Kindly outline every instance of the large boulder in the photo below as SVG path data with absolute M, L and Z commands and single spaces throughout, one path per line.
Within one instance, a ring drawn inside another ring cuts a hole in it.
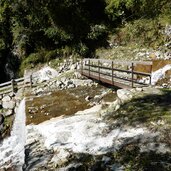
M 14 109 L 15 107 L 15 102 L 11 97 L 7 95 L 8 96 L 4 96 L 2 100 L 2 107 L 5 109 Z
M 42 68 L 36 72 L 35 72 L 31 75 L 33 75 L 33 83 L 42 83 L 58 76 L 59 73 L 54 69 L 48 66 L 46 66 Z
M 15 101 L 13 100 L 9 101 L 3 101 L 2 106 L 4 109 L 14 109 L 15 107 Z
M 11 97 L 7 95 L 8 96 L 4 96 L 2 99 L 3 102 L 6 102 L 11 100 Z

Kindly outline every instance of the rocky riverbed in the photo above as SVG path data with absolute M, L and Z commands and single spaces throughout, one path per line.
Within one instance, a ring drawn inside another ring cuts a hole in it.
M 165 103 L 171 95 L 170 92 L 165 92 L 151 88 L 143 88 L 145 89 L 117 90 L 117 99 L 110 103 L 105 101 L 85 110 L 77 112 L 73 115 L 67 117 L 65 116 L 61 116 L 36 125 L 28 125 L 27 128 L 26 154 L 24 170 L 59 170 L 63 171 L 76 170 L 105 170 L 136 170 L 140 169 L 145 170 L 155 170 L 159 168 L 163 171 L 170 170 L 171 166 L 170 160 L 171 152 L 170 143 L 168 135 L 169 131 L 170 119 L 166 119 L 169 115 L 170 108 L 165 111 L 165 114 L 162 113 L 163 109 L 159 110 L 158 108 L 159 113 L 153 113 L 149 110 L 150 113 L 143 116 L 141 112 L 146 110 L 144 107 L 145 104 L 148 109 L 154 110 L 152 106 L 156 106 L 162 98 Z M 141 105 L 137 107 L 134 101 L 140 101 Z M 133 113 L 138 107 L 137 115 Z M 135 108 L 131 106 L 135 104 Z M 126 108 L 123 106 L 128 105 Z M 140 117 L 143 117 L 142 121 Z M 166 127 L 160 127 L 164 125 Z
M 93 86 L 81 86 L 79 87 L 62 90 L 58 90 L 54 92 L 49 93 L 42 96 L 36 96 L 28 97 L 27 100 L 26 106 L 27 120 L 27 124 L 31 124 L 32 123 L 37 124 L 55 117 L 62 116 L 69 116 L 74 114 L 78 111 L 81 111 L 91 107 L 92 106 L 96 104 L 98 104 L 103 100 L 110 102 L 116 98 L 116 94 L 113 90 L 99 85 L 95 86 L 91 85 Z

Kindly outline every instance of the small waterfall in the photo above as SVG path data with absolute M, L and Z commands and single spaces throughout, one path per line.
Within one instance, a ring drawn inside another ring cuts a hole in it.
M 13 127 L 11 132 L 11 136 L 4 140 L 0 146 L 0 169 L 3 168 L 13 167 L 17 169 L 18 171 L 22 170 L 22 167 L 24 163 L 25 153 L 24 147 L 26 138 L 26 128 L 25 123 L 26 119 L 25 108 L 25 99 L 23 99 L 20 104 L 17 110 L 17 111 L 14 122 Z

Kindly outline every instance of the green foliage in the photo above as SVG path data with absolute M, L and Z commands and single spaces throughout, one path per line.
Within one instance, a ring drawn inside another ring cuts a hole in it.
M 43 57 L 43 62 L 48 62 L 53 59 L 61 57 L 63 55 L 61 50 L 51 50 L 53 51 L 49 51 L 45 52 L 44 56 Z
M 164 44 L 166 37 L 163 33 L 164 28 L 165 30 L 166 23 L 163 19 L 157 18 L 155 19 L 141 19 L 135 20 L 132 22 L 127 23 L 121 28 L 117 30 L 116 31 L 115 41 L 120 43 L 125 42 L 130 44 L 131 43 L 135 43 L 140 45 L 141 46 L 149 46 L 155 49 L 156 48 Z
M 169 2 L 166 0 L 138 0 L 140 1 L 134 0 L 106 0 L 106 4 L 107 4 L 106 8 L 106 12 L 113 21 L 114 21 L 118 18 L 122 19 L 127 20 L 138 18 L 153 18 L 160 14 L 164 11 L 166 6 L 168 6 L 167 10 L 168 9 L 170 8 L 169 5 L 171 5 L 171 2 Z
M 108 34 L 110 30 L 115 30 L 119 27 L 122 28 L 120 32 L 125 42 L 134 41 L 140 38 L 143 44 L 155 46 L 161 45 L 164 39 L 158 31 L 159 23 L 164 27 L 167 23 L 171 23 L 171 2 L 166 0 L 92 0 L 62 0 L 64 1 L 56 0 L 29 0 L 31 1 L 24 0 L 20 1 L 16 0 L 6 1 L 8 0 L 0 0 L 0 51 L 3 50 L 8 53 L 3 53 L 3 60 L 5 61 L 7 56 L 15 52 L 23 62 L 21 63 L 31 63 L 38 63 L 44 61 L 48 61 L 62 53 L 65 57 L 73 53 L 78 54 L 84 57 L 89 57 L 94 56 L 95 50 L 100 47 L 107 45 Z M 44 54 L 45 56 L 43 60 L 36 56 L 30 57 L 31 54 L 38 54 L 43 49 L 50 54 Z M 49 52 L 57 49 L 58 49 L 58 52 Z
M 50 27 L 46 29 L 45 30 L 45 34 L 48 38 L 52 39 L 55 43 L 56 44 L 58 44 L 60 42 L 64 42 L 72 39 L 72 36 L 66 33 L 64 30 L 56 28 Z
M 20 74 L 22 75 L 24 71 L 24 69 L 33 68 L 36 66 L 34 65 L 45 63 L 51 61 L 52 59 L 61 58 L 59 57 L 63 56 L 63 51 L 61 50 L 55 49 L 57 50 L 45 51 L 43 48 L 42 50 L 36 53 L 31 53 L 28 57 L 24 58 L 24 59 L 21 64 L 20 69 Z
M 81 42 L 76 46 L 75 47 L 75 52 L 82 56 L 84 56 L 84 57 L 88 56 L 89 53 L 89 49 L 86 45 Z
M 102 37 L 107 34 L 107 29 L 105 25 L 93 25 L 95 26 L 91 26 L 90 33 L 88 33 L 88 39 L 97 40 L 101 39 L 99 38 Z
M 34 66 L 36 64 L 44 62 L 43 61 L 43 57 L 44 53 L 33 53 L 29 55 L 22 63 L 22 65 L 26 66 L 24 67 L 30 66 Z

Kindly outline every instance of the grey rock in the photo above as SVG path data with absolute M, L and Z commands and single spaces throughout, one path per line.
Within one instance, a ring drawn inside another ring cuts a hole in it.
M 167 88 L 168 86 L 168 84 L 164 83 L 162 85 L 163 88 Z
M 7 102 L 11 100 L 11 97 L 7 95 L 8 96 L 4 96 L 2 99 L 3 102 Z
M 13 100 L 9 101 L 3 101 L 2 106 L 4 109 L 14 109 L 15 105 L 15 101 Z
M 4 112 L 5 117 L 6 116 L 9 116 L 13 114 L 13 110 L 10 109 Z
M 94 101 L 95 103 L 99 103 L 102 98 L 100 95 L 95 95 L 94 97 Z
M 14 94 L 16 93 L 13 92 L 9 93 L 10 98 L 11 97 L 14 97 L 16 95 Z
M 73 84 L 72 84 L 67 87 L 68 88 L 73 88 L 77 87 Z

